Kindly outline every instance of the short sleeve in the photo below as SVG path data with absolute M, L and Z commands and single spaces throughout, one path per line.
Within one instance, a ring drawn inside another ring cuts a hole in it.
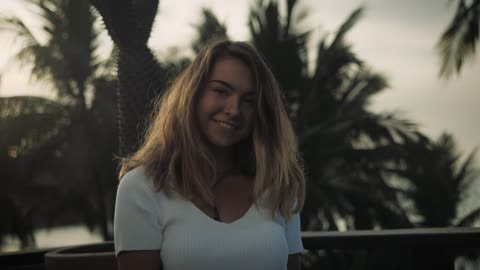
M 302 252 L 304 250 L 301 235 L 300 217 L 299 213 L 293 214 L 286 224 L 286 237 L 288 245 L 289 250 L 289 254 L 294 254 Z
M 136 250 L 160 250 L 162 242 L 162 231 L 160 215 L 155 198 L 156 192 L 153 188 L 153 184 L 148 182 L 141 168 L 137 168 L 127 173 L 121 180 L 117 192 L 114 217 L 114 236 L 115 254 L 118 255 L 121 251 Z

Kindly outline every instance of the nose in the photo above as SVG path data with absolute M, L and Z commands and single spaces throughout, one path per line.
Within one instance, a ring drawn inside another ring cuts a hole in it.
M 239 98 L 234 95 L 231 95 L 227 100 L 224 108 L 224 112 L 228 115 L 232 116 L 236 116 L 238 115 L 240 110 L 239 105 L 240 107 L 240 102 Z

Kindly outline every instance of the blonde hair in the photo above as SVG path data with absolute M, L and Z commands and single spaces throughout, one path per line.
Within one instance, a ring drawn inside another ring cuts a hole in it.
M 143 166 L 147 175 L 152 178 L 158 190 L 163 190 L 168 197 L 174 190 L 187 199 L 199 198 L 213 206 L 213 195 L 209 184 L 205 179 L 216 179 L 215 160 L 202 140 L 196 123 L 195 108 L 199 93 L 209 77 L 217 60 L 222 57 L 234 57 L 244 62 L 250 69 L 255 79 L 257 91 L 257 113 L 252 135 L 235 147 L 236 161 L 247 174 L 251 174 L 254 178 L 253 198 L 254 202 L 268 190 L 267 205 L 274 215 L 277 210 L 288 220 L 293 213 L 299 212 L 303 208 L 305 193 L 305 182 L 302 164 L 299 158 L 295 134 L 287 113 L 285 101 L 278 83 L 259 53 L 251 46 L 244 42 L 216 41 L 205 47 L 185 70 L 177 78 L 157 102 L 142 144 L 137 152 L 121 161 L 120 178 L 135 167 Z

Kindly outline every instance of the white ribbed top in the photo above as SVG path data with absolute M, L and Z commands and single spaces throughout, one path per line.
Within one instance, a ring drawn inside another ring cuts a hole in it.
M 136 168 L 125 175 L 120 182 L 117 194 L 114 222 L 114 239 L 116 256 L 122 251 L 135 250 L 159 250 L 164 270 L 173 270 L 206 269 L 210 270 L 223 269 L 269 269 L 276 270 L 287 269 L 287 263 L 288 255 L 303 251 L 300 233 L 300 223 L 299 214 L 294 215 L 287 223 L 279 214 L 275 219 L 271 217 L 269 210 L 261 206 L 261 202 L 257 203 L 258 207 L 252 206 L 243 217 L 229 224 L 216 221 L 205 214 L 191 202 L 178 196 L 169 198 L 162 192 L 156 192 L 153 186 L 153 182 L 145 176 L 143 168 Z

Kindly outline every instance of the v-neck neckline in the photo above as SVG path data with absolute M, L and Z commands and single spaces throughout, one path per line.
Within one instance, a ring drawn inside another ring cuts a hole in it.
M 255 206 L 255 203 L 251 203 L 250 207 L 247 210 L 244 214 L 237 219 L 229 223 L 216 220 L 205 213 L 192 202 L 193 201 L 187 200 L 188 203 L 198 215 L 203 216 L 203 218 L 212 223 L 222 224 L 225 225 L 233 225 L 237 223 L 239 223 L 243 220 L 247 218 L 250 213 Z

